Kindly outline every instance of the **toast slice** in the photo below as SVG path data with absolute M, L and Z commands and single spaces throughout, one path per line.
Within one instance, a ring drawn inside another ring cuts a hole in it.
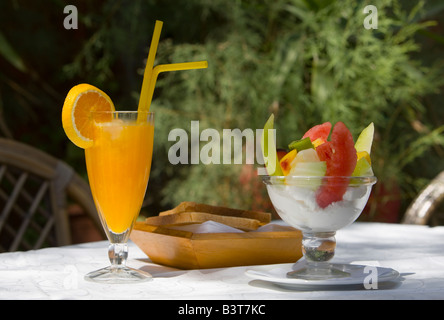
M 174 213 L 150 217 L 146 218 L 145 223 L 149 225 L 156 226 L 163 226 L 163 227 L 200 223 L 211 220 L 220 223 L 245 231 L 251 231 L 255 230 L 262 225 L 260 221 L 256 219 L 246 218 L 242 217 L 228 216 L 221 215 L 203 212 L 180 212 Z
M 199 203 L 186 201 L 188 202 L 183 202 L 173 209 L 159 213 L 159 216 L 163 216 L 185 212 L 199 212 L 222 216 L 233 217 L 237 217 L 258 220 L 262 224 L 268 224 L 271 220 L 271 214 L 266 212 L 244 210 L 240 209 L 236 209 Z

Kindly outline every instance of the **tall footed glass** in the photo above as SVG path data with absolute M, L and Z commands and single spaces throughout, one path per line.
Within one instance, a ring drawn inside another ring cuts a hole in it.
M 94 130 L 94 146 L 85 149 L 85 155 L 89 182 L 94 200 L 104 229 L 110 243 L 108 253 L 111 265 L 107 267 L 89 273 L 85 276 L 86 280 L 111 283 L 124 283 L 151 280 L 151 274 L 125 266 L 128 253 L 127 241 L 140 211 L 147 187 L 149 178 L 153 149 L 154 127 L 154 114 L 148 112 L 126 111 L 116 111 L 114 112 L 97 112 L 91 113 L 95 123 Z
M 338 177 L 330 176 L 324 177 L 280 176 L 266 176 L 263 180 L 267 187 L 268 193 L 274 207 L 281 218 L 290 225 L 302 231 L 303 236 L 302 243 L 302 250 L 306 263 L 306 267 L 288 272 L 287 277 L 305 280 L 323 280 L 350 277 L 349 265 L 329 263 L 335 254 L 336 242 L 335 235 L 337 231 L 353 223 L 359 216 L 367 203 L 373 185 L 377 180 L 375 176 L 359 177 Z

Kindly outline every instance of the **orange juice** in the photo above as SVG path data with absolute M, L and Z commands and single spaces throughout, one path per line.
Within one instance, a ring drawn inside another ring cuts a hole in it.
M 153 147 L 154 121 L 121 120 L 115 119 L 108 122 L 96 123 L 94 131 L 94 146 L 85 149 L 86 162 L 89 180 L 93 197 L 106 231 L 115 234 L 125 233 L 131 229 L 138 215 L 146 192 L 150 171 Z M 109 237 L 112 243 L 112 237 Z

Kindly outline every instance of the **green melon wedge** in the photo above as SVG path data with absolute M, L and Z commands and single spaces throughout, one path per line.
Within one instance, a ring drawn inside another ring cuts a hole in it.
M 357 152 L 365 151 L 370 155 L 373 140 L 374 136 L 374 124 L 370 123 L 360 134 L 355 144 L 355 148 Z M 369 176 L 373 175 L 373 171 L 371 165 L 365 157 L 358 160 L 352 176 Z
M 322 161 L 319 161 L 315 162 L 298 162 L 292 169 L 291 168 L 290 175 L 295 176 L 301 176 L 308 177 L 319 176 L 321 177 L 325 175 L 326 171 L 326 162 Z
M 366 158 L 360 158 L 357 162 L 356 166 L 353 173 L 352 172 L 352 176 L 356 177 L 367 176 L 373 176 L 373 171 L 371 165 L 367 160 Z
M 361 132 L 355 144 L 355 148 L 357 152 L 366 151 L 369 155 L 371 154 L 371 150 L 374 134 L 374 125 L 372 121 L 362 132 Z
M 325 176 L 326 170 L 326 161 L 318 161 L 316 162 L 298 162 L 291 170 L 288 178 L 291 181 L 292 178 L 302 177 L 302 179 L 305 177 L 321 177 Z M 311 179 L 307 178 L 305 181 L 303 180 L 298 181 L 298 186 L 302 186 L 310 189 L 315 190 L 321 185 L 322 181 L 321 179 Z M 293 183 L 289 182 L 290 186 Z
M 274 114 L 271 114 L 264 127 L 261 141 L 261 145 L 264 161 L 267 171 L 268 175 L 279 176 L 283 176 L 283 172 L 280 166 L 279 160 L 277 154 L 276 146 L 274 137 L 272 136 L 274 124 Z

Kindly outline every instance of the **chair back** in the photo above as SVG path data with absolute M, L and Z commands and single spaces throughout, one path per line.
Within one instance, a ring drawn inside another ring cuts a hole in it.
M 9 139 L 0 138 L 0 252 L 37 249 L 43 247 L 68 245 L 72 243 L 67 209 L 67 205 L 72 202 L 79 204 L 101 230 L 100 223 L 88 184 L 67 164 L 34 147 Z
M 406 224 L 415 224 L 424 225 L 428 224 L 432 215 L 437 207 L 444 199 L 444 170 L 426 186 L 419 194 L 410 205 L 406 211 L 406 212 L 401 223 Z

